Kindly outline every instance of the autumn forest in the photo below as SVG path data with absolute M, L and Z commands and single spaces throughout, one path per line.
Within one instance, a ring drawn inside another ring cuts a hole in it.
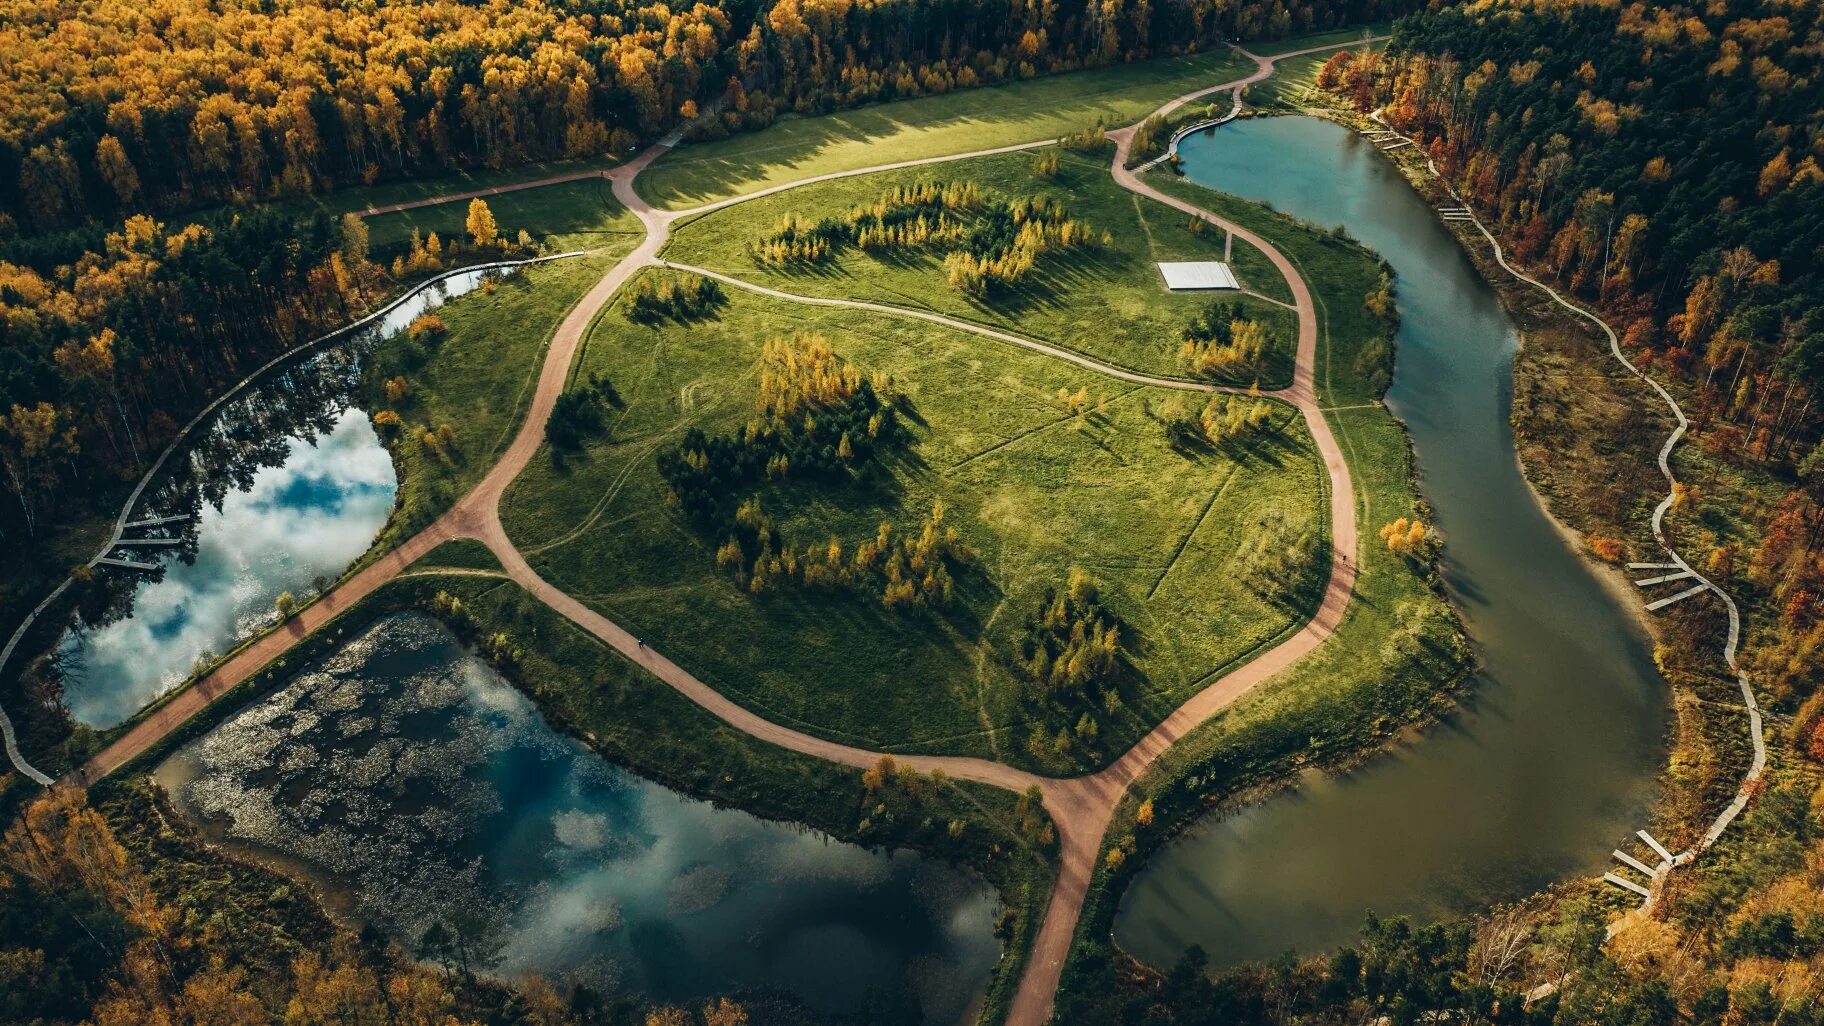
M 1761 0 L 0 0 L 0 925 L 0 1026 L 1123 1026 L 1465 1022 L 1505 1026 L 1810 1026 L 1824 1017 L 1824 3 Z M 1289 926 L 1286 946 L 1219 950 L 1265 918 Z

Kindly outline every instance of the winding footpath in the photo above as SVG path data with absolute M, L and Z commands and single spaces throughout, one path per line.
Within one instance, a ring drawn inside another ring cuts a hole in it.
M 647 233 L 639 246 L 611 268 L 571 310 L 549 342 L 530 409 L 511 444 L 486 478 L 430 527 L 346 579 L 283 625 L 247 645 L 137 724 L 60 784 L 85 788 L 149 750 L 199 711 L 389 581 L 444 541 L 466 537 L 486 544 L 515 583 L 707 711 L 748 735 L 789 750 L 855 767 L 872 766 L 882 754 L 819 738 L 772 722 L 729 699 L 610 620 L 540 577 L 507 535 L 499 514 L 501 496 L 543 445 L 545 423 L 562 391 L 584 336 L 618 289 L 642 269 L 663 264 L 658 256 L 675 221 L 789 189 L 829 180 L 1049 146 L 1048 140 L 820 175 L 680 211 L 656 210 L 633 189 L 637 174 L 673 145 L 667 139 L 622 166 L 598 174 L 610 181 L 616 198 L 640 219 Z M 1318 402 L 1314 383 L 1319 327 L 1310 288 L 1288 259 L 1265 239 L 1194 205 L 1158 192 L 1125 167 L 1134 130 L 1132 126 L 1108 133 L 1117 146 L 1110 173 L 1123 188 L 1225 229 L 1261 250 L 1288 282 L 1299 327 L 1293 384 L 1273 395 L 1297 407 L 1325 464 L 1332 549 L 1330 576 L 1315 614 L 1299 631 L 1221 677 L 1184 703 L 1105 769 L 1070 779 L 1047 778 L 981 758 L 895 755 L 902 765 L 1019 791 L 1037 787 L 1059 833 L 1059 876 L 1006 1021 L 1012 1026 L 1040 1026 L 1047 1021 L 1105 834 L 1126 789 L 1184 736 L 1320 646 L 1340 625 L 1353 594 L 1359 541 L 1354 487 L 1346 460 Z M 1125 381 L 1213 392 L 1216 386 L 1137 374 L 1027 338 L 919 311 L 859 301 L 815 299 L 781 293 L 717 274 L 712 277 L 787 300 L 924 319 L 1036 351 Z M 1269 76 L 1278 60 L 1354 45 L 1354 41 L 1264 57 L 1249 54 L 1257 68 L 1246 78 L 1186 94 L 1155 111 L 1160 116 L 1208 94 L 1240 90 Z
M 1429 155 L 1425 156 L 1428 169 L 1449 196 L 1468 212 L 1467 219 L 1487 242 L 1498 265 L 1517 280 L 1541 291 L 1556 305 L 1593 324 L 1605 335 L 1612 357 L 1647 386 L 1666 404 L 1677 423 L 1657 454 L 1657 465 L 1667 483 L 1668 491 L 1652 512 L 1651 525 L 1654 537 L 1669 560 L 1723 602 L 1730 625 L 1722 655 L 1731 672 L 1735 674 L 1749 722 L 1752 760 L 1731 802 L 1720 811 L 1698 842 L 1670 857 L 1670 867 L 1686 865 L 1717 841 L 1745 808 L 1757 790 L 1767 764 L 1762 714 L 1749 679 L 1738 663 L 1738 650 L 1742 628 L 1739 608 L 1730 593 L 1690 565 L 1673 544 L 1663 522 L 1676 499 L 1679 482 L 1669 460 L 1690 427 L 1688 418 L 1668 390 L 1626 357 L 1617 334 L 1600 315 L 1570 301 L 1554 289 L 1510 264 L 1500 243 Z M 1424 152 L 1418 141 L 1391 127 L 1378 110 L 1369 116 L 1389 132 Z M 1658 885 L 1665 872 L 1653 873 L 1655 884 L 1645 902 L 1650 909 L 1664 891 Z

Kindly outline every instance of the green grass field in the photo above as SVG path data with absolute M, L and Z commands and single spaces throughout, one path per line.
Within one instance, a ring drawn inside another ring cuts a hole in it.
M 1381 21 L 1334 30 L 1293 37 L 1281 40 L 1244 42 L 1242 46 L 1251 52 L 1264 56 L 1269 56 L 1322 46 L 1351 42 L 1362 39 L 1364 35 L 1384 35 L 1391 29 L 1391 22 Z
M 1214 51 L 1033 79 L 1009 84 L 891 102 L 829 115 L 784 119 L 766 129 L 711 142 L 686 144 L 657 161 L 637 182 L 641 193 L 658 206 L 679 209 L 810 176 L 880 164 L 1052 139 L 1103 120 L 1113 126 L 1138 120 L 1165 101 L 1190 90 L 1234 80 L 1252 71 L 1252 64 L 1225 48 Z
M 402 474 L 397 508 L 373 550 L 383 552 L 430 524 L 487 473 L 512 437 L 531 396 L 547 342 L 565 315 L 619 256 L 611 251 L 531 267 L 500 279 L 491 294 L 482 289 L 454 299 L 436 312 L 446 324 L 449 335 L 439 344 L 421 347 L 400 336 L 384 344 L 369 360 L 363 376 L 363 392 L 371 411 L 394 410 L 405 428 L 391 445 Z M 426 448 L 416 437 L 425 429 L 449 424 L 456 438 L 446 457 Z M 410 387 L 403 400 L 388 401 L 383 382 L 402 375 Z
M 613 198 L 609 181 L 589 179 L 507 193 L 485 198 L 504 237 L 515 238 L 522 229 L 552 252 L 619 245 L 624 239 L 628 249 L 637 244 L 642 228 L 637 218 Z M 381 255 L 405 248 L 415 227 L 423 236 L 436 231 L 444 241 L 464 238 L 468 204 L 465 200 L 368 217 L 372 250 Z
M 610 169 L 622 162 L 609 154 L 595 157 L 532 163 L 505 169 L 477 168 L 410 180 L 347 188 L 315 198 L 314 202 L 325 211 L 335 215 L 380 206 L 588 171 Z
M 1172 393 L 1130 385 L 1042 356 L 934 325 L 851 311 L 799 307 L 736 292 L 714 322 L 653 328 L 632 324 L 618 307 L 607 312 L 590 338 L 579 370 L 609 375 L 627 406 L 612 416 L 608 437 L 577 458 L 535 461 L 503 500 L 503 519 L 516 543 L 546 579 L 610 616 L 720 690 L 768 717 L 825 736 L 882 750 L 967 753 L 1056 770 L 1103 761 L 1212 677 L 1303 622 L 1299 603 L 1258 596 L 1238 580 L 1230 560 L 1264 515 L 1278 511 L 1297 530 L 1323 531 L 1321 472 L 1299 420 L 1284 406 L 1275 415 L 1276 432 L 1233 453 L 1177 451 L 1154 414 Z M 783 590 L 753 597 L 713 564 L 718 538 L 703 538 L 667 506 L 654 455 L 694 425 L 712 433 L 736 430 L 753 415 L 756 355 L 763 339 L 814 329 L 858 367 L 892 373 L 911 397 L 914 441 L 876 484 L 832 486 L 792 482 L 760 489 L 766 509 L 796 547 L 841 536 L 851 549 L 883 520 L 914 530 L 933 498 L 942 497 L 951 524 L 981 553 L 979 570 L 959 582 L 957 607 L 942 613 L 889 613 L 872 594 Z M 1102 723 L 1102 743 L 1049 762 L 1028 755 L 1020 722 L 1024 676 L 1008 662 L 1018 632 L 1048 586 L 1061 585 L 1074 565 L 1090 573 L 1126 626 L 1132 671 L 1122 687 L 1126 707 Z M 1107 400 L 1107 412 L 1074 416 L 1057 401 L 1057 390 L 1082 388 Z
M 1165 289 L 1154 262 L 1165 260 L 1224 259 L 1226 234 L 1212 226 L 1193 236 L 1185 215 L 1120 189 L 1102 162 L 1064 153 L 1054 180 L 1035 178 L 1032 154 L 1016 153 L 837 180 L 758 199 L 697 217 L 676 228 L 664 256 L 674 262 L 704 267 L 795 294 L 864 300 L 927 310 L 1040 338 L 1120 367 L 1166 376 L 1186 375 L 1178 352 L 1185 326 L 1211 302 L 1239 299 L 1252 317 L 1268 325 L 1272 341 L 1258 369 L 1221 378 L 1231 384 L 1279 387 L 1290 382 L 1296 338 L 1296 323 L 1291 311 L 1256 298 L 1226 293 L 1171 293 Z M 1063 203 L 1076 218 L 1112 234 L 1112 246 L 1046 256 L 1030 279 L 1006 296 L 989 301 L 975 299 L 947 284 L 941 251 L 871 253 L 848 248 L 821 265 L 779 268 L 760 264 L 743 251 L 747 243 L 771 233 L 783 215 L 794 211 L 811 220 L 873 201 L 886 188 L 923 181 L 975 181 L 987 195 L 1005 199 L 1043 193 Z M 1244 242 L 1232 246 L 1232 265 L 1244 285 L 1279 300 L 1290 299 L 1288 287 L 1262 254 Z

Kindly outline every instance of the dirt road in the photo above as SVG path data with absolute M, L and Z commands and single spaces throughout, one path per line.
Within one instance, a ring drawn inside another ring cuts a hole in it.
M 626 280 L 657 262 L 674 220 L 816 182 L 1048 145 L 1044 141 L 821 175 L 683 211 L 656 210 L 633 189 L 637 174 L 671 146 L 661 142 L 625 165 L 600 174 L 611 181 L 615 195 L 646 227 L 641 245 L 612 267 L 563 320 L 548 346 L 529 413 L 503 457 L 475 489 L 429 528 L 343 582 L 283 627 L 257 640 L 160 708 L 61 783 L 85 787 L 143 753 L 204 707 L 404 570 L 410 563 L 448 539 L 469 538 L 485 543 L 518 585 L 728 724 L 758 739 L 797 752 L 860 768 L 875 763 L 881 754 L 843 745 L 776 724 L 730 700 L 608 619 L 540 577 L 509 538 L 499 517 L 500 497 L 541 448 L 547 418 L 565 386 L 577 350 L 590 326 Z M 1039 1026 L 1047 1021 L 1105 832 L 1126 788 L 1184 735 L 1320 645 L 1341 622 L 1353 592 L 1358 538 L 1353 485 L 1347 465 L 1316 399 L 1314 379 L 1319 328 L 1310 290 L 1293 265 L 1264 238 L 1182 200 L 1162 194 L 1125 169 L 1133 128 L 1110 132 L 1117 149 L 1110 172 L 1122 187 L 1228 230 L 1261 250 L 1288 281 L 1298 322 L 1297 358 L 1292 386 L 1276 395 L 1298 407 L 1326 466 L 1334 559 L 1317 613 L 1299 632 L 1222 677 L 1187 701 L 1106 769 L 1070 780 L 1043 777 L 990 761 L 962 757 L 895 756 L 904 765 L 1015 790 L 1038 786 L 1060 835 L 1060 875 L 1007 1019 L 1010 1026 Z M 1261 58 L 1249 77 L 1190 93 L 1159 108 L 1162 114 L 1210 93 L 1238 90 L 1271 74 L 1274 61 L 1348 45 L 1354 42 Z M 1010 334 L 1004 339 L 1118 377 L 1119 370 Z M 923 314 L 856 301 L 819 301 L 904 315 Z

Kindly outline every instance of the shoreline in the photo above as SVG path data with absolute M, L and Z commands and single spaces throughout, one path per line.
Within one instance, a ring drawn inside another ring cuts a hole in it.
M 1468 684 L 1482 668 L 1479 651 L 1472 645 L 1472 657 L 1455 680 L 1439 689 L 1436 698 L 1447 703 L 1394 730 L 1381 741 L 1342 755 L 1327 763 L 1297 763 L 1266 779 L 1249 783 L 1155 829 L 1150 849 L 1132 863 L 1142 866 L 1204 825 L 1219 822 L 1260 803 L 1294 793 L 1317 775 L 1341 779 L 1426 738 L 1431 731 L 1473 708 L 1477 692 Z M 1519 429 L 1526 419 L 1515 389 L 1507 410 L 1515 464 L 1537 509 L 1651 648 L 1659 644 L 1662 632 L 1623 566 L 1599 558 L 1588 548 L 1588 533 L 1574 526 L 1560 511 L 1557 498 L 1543 487 L 1534 469 L 1541 456 L 1538 443 Z M 1511 369 L 1514 383 L 1544 381 L 1532 359 L 1540 354 L 1538 336 L 1542 327 L 1563 327 L 1580 340 L 1588 339 L 1580 324 L 1566 315 L 1542 325 L 1545 316 L 1526 305 L 1520 285 L 1496 273 L 1485 248 L 1471 244 L 1479 238 L 1447 224 L 1443 225 L 1458 242 L 1513 324 L 1517 342 Z M 1662 672 L 1658 674 L 1671 717 L 1667 723 L 1666 755 L 1654 772 L 1655 796 L 1649 810 L 1656 818 L 1667 798 L 1667 779 L 1675 752 L 1677 686 Z M 1313 116 L 1333 121 L 1359 135 L 1365 122 L 1329 108 L 1250 110 L 1252 117 Z M 1390 155 L 1389 159 L 1410 187 L 1435 208 L 1442 192 L 1437 183 Z M 1595 875 L 1564 877 L 1515 900 L 1523 903 L 1568 887 L 1595 886 Z M 1110 935 L 1110 947 L 1139 973 L 1165 973 L 1170 967 L 1158 967 L 1124 950 Z M 1655 412 L 1635 395 L 1627 395 L 1629 414 L 1646 420 Z M 1434 565 L 1433 582 L 1457 616 L 1462 614 L 1457 601 L 1442 587 Z M 1412 487 L 1422 507 L 1428 505 L 1416 465 L 1412 472 Z M 1654 454 L 1643 449 L 1633 455 L 1648 466 Z M 1118 882 L 1123 896 L 1135 873 Z M 1110 903 L 1111 915 L 1122 905 L 1119 897 Z M 1450 917 L 1480 914 L 1471 909 Z M 1636 547 L 1636 538 L 1623 539 Z

